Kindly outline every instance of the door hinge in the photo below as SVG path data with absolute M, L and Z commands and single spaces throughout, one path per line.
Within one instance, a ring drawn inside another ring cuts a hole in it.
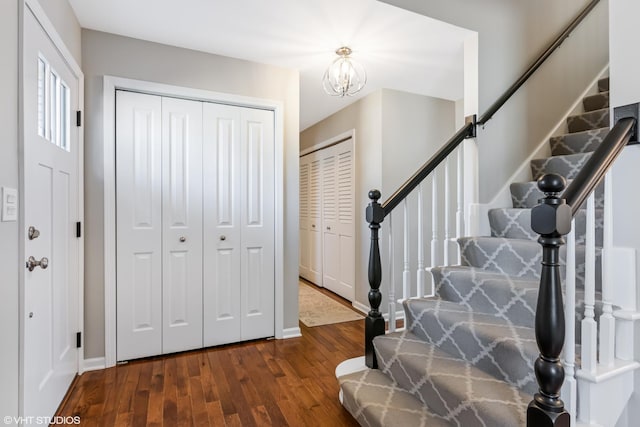
M 81 222 L 76 222 L 76 237 L 79 238 L 81 237 Z
M 82 337 L 81 332 L 77 332 L 76 335 L 76 348 L 81 348 L 82 344 Z
M 77 127 L 81 127 L 82 125 L 82 113 L 79 109 L 76 113 L 76 125 Z

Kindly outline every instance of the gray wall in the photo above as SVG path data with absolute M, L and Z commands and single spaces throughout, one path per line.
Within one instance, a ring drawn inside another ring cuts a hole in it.
M 480 186 L 479 195 L 481 203 L 489 202 L 579 96 L 608 62 L 608 1 L 604 0 L 542 68 L 537 73 L 478 134 Z M 388 3 L 478 32 L 479 44 L 479 111 L 484 112 L 555 36 L 589 1 L 583 0 L 535 0 L 460 0 L 438 1 L 408 0 L 381 0 Z
M 383 201 L 445 141 L 454 132 L 455 102 L 386 89 L 382 89 L 371 94 L 302 132 L 300 137 L 301 151 L 351 129 L 356 131 L 355 147 L 356 261 L 356 301 L 368 305 L 367 293 L 369 289 L 367 274 L 368 258 L 370 242 L 367 224 L 364 218 L 368 191 L 375 188 L 381 190 Z M 382 233 L 381 247 L 386 249 L 386 235 Z M 383 295 L 382 311 L 386 311 L 386 295 Z M 382 258 L 386 257 L 387 250 L 382 250 Z M 402 272 L 397 267 L 395 272 Z
M 108 75 L 280 101 L 284 104 L 285 186 L 284 284 L 285 300 L 284 328 L 298 327 L 297 282 L 298 232 L 299 74 L 295 71 L 179 48 L 88 30 L 82 30 L 82 64 L 85 75 L 85 207 L 86 229 L 85 252 L 85 358 L 104 356 L 104 301 L 103 228 L 104 222 L 103 183 L 102 102 L 102 76 Z
M 0 291 L 0 299 L 3 307 L 0 311 L 0 374 L 0 413 L 3 416 L 18 416 L 19 320 L 19 269 L 20 263 L 18 253 L 18 222 L 0 222 L 0 270 L 1 274 Z M 0 112 L 0 186 L 18 188 L 19 183 L 18 168 L 18 8 L 19 0 L 5 0 L 0 2 L 0 43 L 2 55 L 0 57 Z

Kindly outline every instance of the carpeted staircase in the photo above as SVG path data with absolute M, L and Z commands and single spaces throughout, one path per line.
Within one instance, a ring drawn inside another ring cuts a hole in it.
M 406 330 L 377 337 L 374 341 L 379 369 L 361 371 L 339 377 L 344 406 L 362 426 L 525 426 L 526 408 L 538 388 L 532 364 L 539 354 L 533 330 L 542 250 L 530 225 L 531 208 L 543 197 L 534 181 L 510 185 L 513 207 L 490 210 L 491 237 L 467 237 L 458 239 L 462 265 L 431 268 L 436 290 L 435 297 L 404 301 Z M 533 180 L 546 173 L 557 173 L 571 180 L 605 136 L 609 125 L 608 78 L 598 81 L 599 94 L 583 98 L 584 113 L 567 119 L 568 134 L 550 139 L 552 157 L 531 161 Z M 584 265 L 585 210 L 576 215 L 577 300 L 581 300 Z M 596 191 L 596 246 L 602 246 L 602 188 Z M 596 288 L 600 288 L 599 270 Z

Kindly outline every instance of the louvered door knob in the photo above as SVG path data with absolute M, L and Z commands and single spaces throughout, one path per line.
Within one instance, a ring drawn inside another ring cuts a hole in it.
M 330 228 L 332 227 L 328 226 L 325 228 L 330 231 L 332 229 Z
M 186 237 L 182 236 L 179 238 L 179 241 L 184 243 L 185 241 L 186 243 Z
M 222 235 L 220 237 L 221 242 L 222 241 L 226 240 L 226 236 Z

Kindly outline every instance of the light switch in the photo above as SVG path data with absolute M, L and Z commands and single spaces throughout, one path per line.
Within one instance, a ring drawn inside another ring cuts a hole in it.
M 12 188 L 2 187 L 2 221 L 4 222 L 17 221 L 18 209 L 18 194 L 16 189 Z

